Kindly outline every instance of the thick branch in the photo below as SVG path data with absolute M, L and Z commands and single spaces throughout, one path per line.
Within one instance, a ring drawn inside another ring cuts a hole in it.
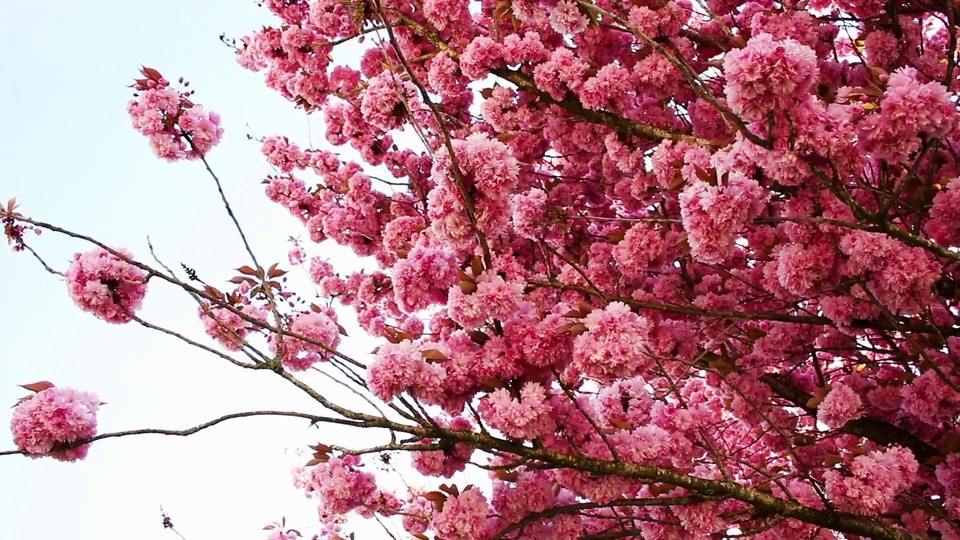
M 755 312 L 720 310 L 707 310 L 692 306 L 684 306 L 642 301 L 624 297 L 610 297 L 606 299 L 623 302 L 635 309 L 648 309 L 661 312 L 698 317 L 712 317 L 742 320 L 764 320 L 825 326 L 836 326 L 836 323 L 827 317 L 800 315 L 776 312 Z M 858 328 L 921 333 L 948 336 L 960 335 L 960 328 L 937 326 L 915 322 L 903 321 L 895 325 L 881 321 L 854 319 L 849 326 Z M 527 280 L 528 284 L 568 290 L 575 290 L 590 295 L 598 294 L 592 288 L 555 281 L 539 280 Z
M 882 445 L 898 445 L 908 448 L 912 451 L 919 462 L 923 463 L 938 454 L 936 449 L 907 431 L 886 422 L 873 418 L 863 417 L 848 422 L 838 430 L 842 432 L 868 439 Z M 816 414 L 816 409 L 806 405 L 812 396 L 795 387 L 775 374 L 766 374 L 759 377 L 760 381 L 765 383 L 781 398 L 811 414 Z
M 819 510 L 754 490 L 732 481 L 705 479 L 658 467 L 568 455 L 540 448 L 533 448 L 481 434 L 440 428 L 424 435 L 469 443 L 480 448 L 494 448 L 524 457 L 538 460 L 550 465 L 598 474 L 634 478 L 663 483 L 685 488 L 704 496 L 731 498 L 745 502 L 760 510 L 838 531 L 881 540 L 924 540 L 921 536 L 884 524 L 880 521 L 847 513 Z

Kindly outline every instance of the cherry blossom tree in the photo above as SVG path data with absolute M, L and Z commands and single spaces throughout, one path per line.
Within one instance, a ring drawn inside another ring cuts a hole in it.
M 415 538 L 457 540 L 573 538 L 960 539 L 960 115 L 957 108 L 957 3 L 950 1 L 805 0 L 800 2 L 699 0 L 425 0 L 266 0 L 273 24 L 229 44 L 244 68 L 265 73 L 266 84 L 297 107 L 323 116 L 327 143 L 311 149 L 280 135 L 258 139 L 275 174 L 263 180 L 267 199 L 286 208 L 313 245 L 295 244 L 288 261 L 258 261 L 208 159 L 222 136 L 221 117 L 197 104 L 186 83 L 173 84 L 154 69 L 143 68 L 127 111 L 158 157 L 206 166 L 247 253 L 228 284 L 203 282 L 190 267 L 178 269 L 25 213 L 12 200 L 0 212 L 11 247 L 34 255 L 43 269 L 62 278 L 76 306 L 109 323 L 144 325 L 245 369 L 284 379 L 317 403 L 314 411 L 245 411 L 183 429 L 97 432 L 98 396 L 45 382 L 30 384 L 12 419 L 14 454 L 79 461 L 102 439 L 149 433 L 188 435 L 226 421 L 253 416 L 290 416 L 340 427 L 311 448 L 313 459 L 294 471 L 295 485 L 319 503 L 319 538 L 348 538 L 352 519 L 392 521 Z M 138 312 L 144 298 L 160 289 L 181 291 L 197 301 L 193 327 L 171 329 L 152 323 Z M 85 245 L 66 269 L 52 268 L 34 247 L 33 231 L 65 235 Z M 366 270 L 347 274 L 322 254 L 328 242 L 347 246 L 362 259 Z M 372 461 L 403 460 L 405 490 L 386 488 Z M 328 396 L 317 366 L 329 367 L 357 399 L 339 403 Z M 344 339 L 369 341 L 370 357 L 354 359 L 338 349 Z M 351 430 L 377 431 L 383 443 L 368 448 L 351 445 Z M 301 266 L 315 289 L 293 290 L 284 270 Z M 365 335 L 349 337 L 338 319 L 352 312 Z M 300 537 L 300 532 L 277 523 L 266 532 L 274 540 Z M 481 480 L 471 486 L 448 480 L 462 470 Z

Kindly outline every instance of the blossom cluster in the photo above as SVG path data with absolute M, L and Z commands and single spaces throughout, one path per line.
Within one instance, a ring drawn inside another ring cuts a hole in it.
M 116 251 L 117 255 L 99 247 L 87 252 L 75 254 L 73 262 L 64 273 L 69 293 L 77 306 L 101 319 L 111 323 L 125 323 L 132 320 L 136 311 L 141 307 L 147 288 L 147 272 L 129 262 L 132 258 L 131 252 L 121 249 Z
M 136 80 L 133 86 L 136 92 L 135 98 L 129 102 L 127 110 L 133 122 L 133 127 L 142 134 L 147 137 L 154 152 L 160 158 L 172 161 L 183 159 L 197 159 L 206 155 L 221 139 L 223 132 L 219 115 L 192 102 L 189 98 L 192 92 L 180 92 L 170 86 L 170 82 L 153 69 L 145 67 L 142 71 L 144 78 Z
M 28 456 L 34 458 L 49 456 L 61 461 L 75 461 L 84 459 L 89 451 L 89 444 L 75 444 L 93 438 L 97 433 L 97 423 L 96 414 L 101 404 L 97 396 L 89 392 L 78 391 L 73 389 L 50 386 L 24 399 L 15 407 L 11 423 L 11 428 L 15 445 Z
M 738 530 L 761 539 L 790 540 L 871 536 L 960 538 L 960 468 L 957 421 L 960 415 L 960 120 L 957 107 L 960 82 L 950 5 L 903 6 L 878 0 L 585 2 L 558 0 L 379 2 L 354 4 L 333 0 L 269 0 L 263 4 L 282 21 L 237 41 L 238 61 L 295 106 L 323 117 L 325 141 L 308 148 L 280 135 L 264 138 L 261 150 L 276 172 L 264 179 L 265 194 L 301 227 L 287 260 L 303 268 L 315 288 L 298 294 L 275 267 L 243 270 L 233 294 L 204 296 L 199 314 L 205 331 L 226 349 L 253 352 L 254 331 L 264 335 L 270 368 L 301 372 L 322 362 L 342 370 L 345 384 L 403 422 L 349 416 L 348 422 L 391 427 L 395 438 L 383 448 L 407 452 L 418 480 L 395 490 L 379 487 L 372 464 L 337 447 L 295 472 L 297 484 L 317 499 L 325 537 L 344 538 L 351 517 L 389 516 L 417 538 L 709 538 Z M 152 70 L 145 70 L 129 112 L 162 158 L 201 158 L 220 138 L 219 121 Z M 78 256 L 66 274 L 71 295 L 81 307 L 110 322 L 127 322 L 142 302 L 148 276 L 123 252 L 95 251 Z M 346 360 L 339 320 L 354 321 L 377 342 L 368 358 Z M 489 485 L 461 486 L 459 474 L 478 466 L 489 472 Z M 347 271 L 331 243 L 352 251 L 363 270 Z M 449 479 L 434 492 L 420 486 L 432 477 Z
M 382 339 L 367 367 L 365 385 L 374 396 L 397 407 L 423 406 L 429 428 L 410 458 L 418 474 L 454 479 L 473 462 L 492 466 L 490 490 L 445 485 L 440 492 L 401 491 L 403 528 L 412 535 L 481 539 L 506 530 L 518 538 L 569 538 L 625 534 L 618 512 L 631 516 L 644 538 L 707 537 L 737 527 L 763 538 L 803 538 L 832 534 L 800 519 L 768 520 L 754 516 L 734 497 L 668 506 L 606 507 L 624 499 L 696 496 L 683 488 L 565 466 L 535 468 L 472 443 L 484 436 L 565 456 L 637 464 L 703 479 L 722 479 L 821 511 L 829 505 L 868 518 L 896 515 L 918 536 L 949 530 L 951 520 L 902 504 L 917 494 L 947 496 L 948 482 L 933 483 L 932 464 L 952 451 L 943 443 L 960 410 L 960 371 L 953 364 L 960 215 L 955 211 L 960 161 L 949 149 L 957 142 L 956 79 L 949 32 L 933 12 L 893 12 L 881 2 L 819 0 L 805 4 L 670 1 L 629 3 L 430 0 L 419 9 L 385 3 L 360 12 L 326 0 L 268 4 L 284 24 L 241 39 L 240 64 L 265 73 L 266 84 L 300 107 L 324 114 L 327 144 L 356 150 L 359 162 L 344 161 L 325 149 L 303 149 L 283 137 L 267 137 L 262 151 L 282 174 L 266 179 L 267 197 L 290 211 L 316 243 L 336 241 L 377 266 L 351 275 L 316 257 L 308 270 L 321 295 L 355 312 L 362 329 Z M 391 41 L 367 41 L 363 24 L 397 21 Z M 363 43 L 357 62 L 337 61 L 341 40 Z M 302 265 L 313 249 L 305 244 L 290 261 Z M 899 435 L 893 439 L 862 428 L 879 425 Z M 404 143 L 401 132 L 413 133 L 426 148 Z M 575 504 L 597 505 L 581 513 L 561 509 Z

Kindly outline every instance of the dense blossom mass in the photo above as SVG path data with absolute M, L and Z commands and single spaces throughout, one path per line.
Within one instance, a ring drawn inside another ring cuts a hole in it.
M 277 267 L 242 266 L 229 293 L 170 277 L 199 301 L 202 326 L 236 364 L 280 374 L 334 416 L 311 420 L 385 431 L 379 444 L 358 449 L 352 437 L 326 430 L 310 464 L 295 471 L 295 484 L 317 499 L 323 539 L 346 538 L 351 517 L 392 520 L 415 538 L 448 540 L 605 538 L 690 539 L 748 536 L 763 540 L 960 538 L 960 116 L 958 112 L 957 3 L 902 0 L 723 1 L 657 0 L 449 0 L 403 1 L 271 0 L 263 3 L 279 20 L 234 43 L 239 62 L 295 106 L 322 118 L 326 148 L 306 148 L 278 134 L 259 141 L 274 174 L 263 180 L 267 199 L 289 212 L 298 231 L 288 260 L 313 281 L 308 291 L 295 292 Z M 146 69 L 129 112 L 160 158 L 204 157 L 220 138 L 219 118 Z M 128 321 L 145 294 L 145 273 L 100 249 L 78 257 L 65 276 L 79 306 L 110 322 Z M 49 453 L 69 436 L 30 400 L 16 410 L 17 445 L 32 455 Z M 352 358 L 339 351 L 346 312 L 366 333 L 369 358 Z M 311 369 L 330 373 L 361 396 L 353 408 L 332 402 L 325 378 L 311 388 Z M 404 454 L 419 475 L 395 484 L 381 481 Z M 364 269 L 348 272 L 326 248 L 335 243 L 356 253 Z M 9 231 L 37 224 L 9 210 L 2 216 Z M 461 471 L 487 481 L 466 486 Z M 28 440 L 24 425 L 46 429 Z
M 61 461 L 76 461 L 85 458 L 89 450 L 89 444 L 76 445 L 77 442 L 88 440 L 96 435 L 97 431 L 96 413 L 101 403 L 95 394 L 70 389 L 50 386 L 24 399 L 15 407 L 11 424 L 14 443 L 27 455 L 34 458 L 45 456 L 49 456 Z
M 96 248 L 85 253 L 75 253 L 73 262 L 65 273 L 69 294 L 80 308 L 108 322 L 115 323 L 125 323 L 130 321 L 141 306 L 147 290 L 147 273 L 118 256 L 102 248 Z M 117 250 L 121 255 L 129 260 L 134 256 L 126 250 Z
M 223 133 L 218 113 L 205 111 L 202 106 L 191 103 L 189 96 L 192 92 L 181 92 L 171 87 L 169 82 L 155 70 L 145 67 L 142 71 L 144 78 L 137 80 L 133 86 L 136 92 L 135 99 L 130 102 L 127 109 L 133 123 L 133 127 L 148 138 L 152 149 L 157 156 L 166 160 L 195 159 L 202 157 L 212 148 L 217 145 Z

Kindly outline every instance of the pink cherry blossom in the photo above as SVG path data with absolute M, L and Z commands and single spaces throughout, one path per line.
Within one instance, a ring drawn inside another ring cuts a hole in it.
M 555 424 L 551 416 L 551 409 L 545 389 L 537 383 L 526 383 L 521 389 L 517 398 L 512 397 L 507 389 L 499 389 L 491 393 L 485 401 L 481 403 L 480 413 L 489 425 L 513 438 L 524 439 L 533 439 L 554 429 Z
M 170 83 L 154 70 L 145 67 L 142 71 L 145 78 L 136 80 L 134 88 L 137 92 L 135 99 L 129 102 L 127 110 L 133 121 L 133 126 L 149 139 L 151 146 L 158 157 L 172 161 L 182 159 L 196 159 L 202 157 L 218 144 L 223 134 L 219 115 L 193 103 L 188 97 L 192 92 L 179 92 L 170 87 Z
M 19 449 L 32 458 L 49 456 L 61 461 L 75 461 L 84 459 L 89 451 L 89 444 L 74 445 L 78 442 L 90 439 L 97 434 L 97 425 L 96 414 L 101 403 L 95 394 L 66 388 L 49 387 L 21 401 L 15 408 L 11 422 L 14 442 Z
M 442 537 L 452 540 L 486 540 L 490 535 L 487 519 L 489 508 L 486 498 L 478 489 L 474 488 L 463 491 L 460 495 L 448 498 L 444 504 L 442 510 L 433 517 L 432 525 Z
M 835 470 L 829 470 L 825 473 L 827 497 L 842 510 L 858 514 L 871 515 L 885 511 L 892 503 L 895 496 L 912 485 L 919 465 L 910 451 L 899 447 L 892 447 L 884 451 L 875 451 L 853 458 L 849 476 Z
M 836 384 L 828 393 L 818 407 L 817 420 L 831 428 L 841 428 L 849 421 L 857 418 L 861 415 L 862 402 L 858 394 L 851 388 L 843 384 Z
M 315 363 L 326 360 L 332 357 L 333 353 L 340 341 L 340 331 L 335 318 L 331 317 L 329 312 L 310 312 L 297 314 L 289 326 L 290 333 L 296 335 L 286 335 L 279 341 L 276 335 L 272 336 L 271 349 L 275 352 L 279 353 L 284 366 L 295 371 L 302 371 L 308 369 Z
M 726 78 L 725 94 L 733 110 L 749 120 L 760 120 L 766 113 L 789 107 L 794 99 L 805 93 L 817 80 L 819 76 L 814 51 L 792 39 L 775 40 L 768 34 L 759 34 L 751 38 L 743 49 L 732 51 L 724 57 L 724 70 Z
M 728 255 L 734 244 L 736 235 L 748 220 L 756 216 L 762 211 L 767 195 L 755 180 L 733 173 L 725 186 L 712 186 L 704 182 L 697 182 L 687 187 L 680 195 L 680 205 L 684 228 L 689 234 L 688 238 L 693 256 L 702 262 L 715 263 L 722 262 Z
M 73 262 L 65 273 L 68 290 L 71 297 L 80 308 L 110 323 L 125 323 L 132 320 L 135 312 L 141 307 L 147 288 L 147 272 L 102 248 L 96 248 L 85 253 L 75 253 Z M 121 249 L 116 251 L 128 259 L 132 259 L 132 254 L 128 251 Z
M 640 374 L 650 361 L 645 349 L 645 337 L 648 332 L 648 323 L 643 318 L 632 312 L 628 306 L 619 302 L 612 302 L 604 310 L 596 310 L 587 315 L 584 322 L 587 331 L 575 339 L 573 353 L 574 365 L 586 375 L 600 378 L 615 377 L 628 377 Z

